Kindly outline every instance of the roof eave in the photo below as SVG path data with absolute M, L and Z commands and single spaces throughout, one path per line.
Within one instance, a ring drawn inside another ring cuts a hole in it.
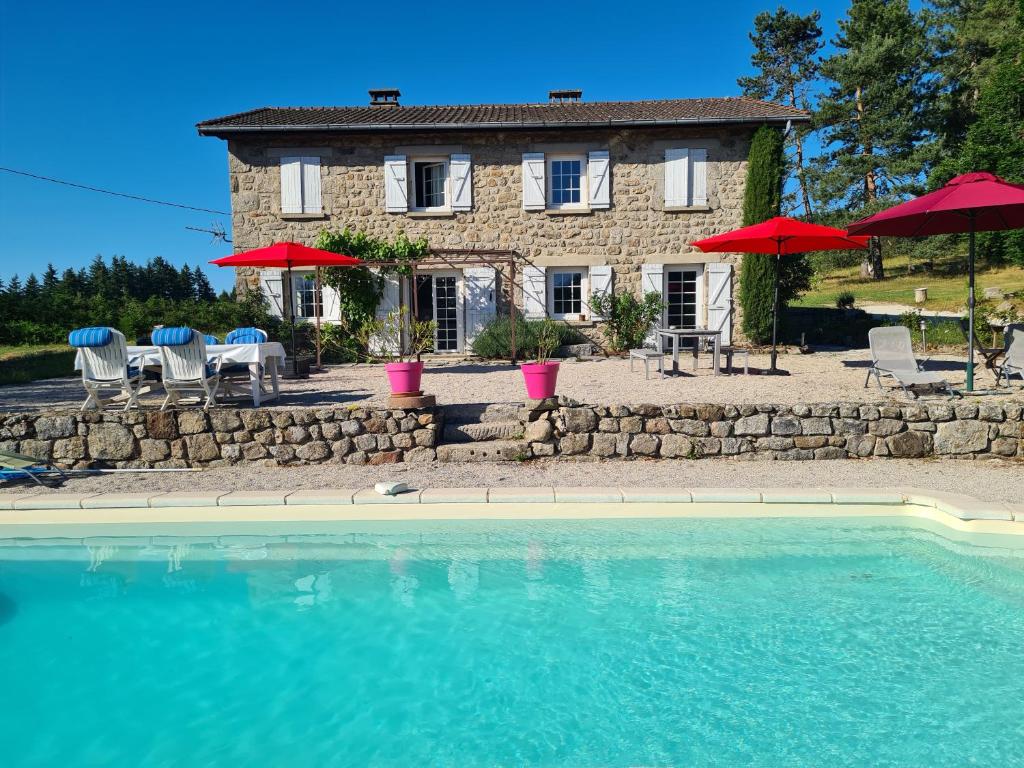
M 698 125 L 758 125 L 768 123 L 810 123 L 809 115 L 788 116 L 715 117 L 669 119 L 634 120 L 556 121 L 522 122 L 510 121 L 455 123 L 403 123 L 389 124 L 373 123 L 242 126 L 229 126 L 213 124 L 198 124 L 197 128 L 199 135 L 219 137 L 235 134 L 314 132 L 375 132 L 526 129 L 651 127 Z

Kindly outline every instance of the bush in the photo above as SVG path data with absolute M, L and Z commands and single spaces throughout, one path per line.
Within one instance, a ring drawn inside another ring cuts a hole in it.
M 660 318 L 664 305 L 658 292 L 649 292 L 639 301 L 632 293 L 607 293 L 594 296 L 591 301 L 594 311 L 605 318 L 603 330 L 610 351 L 617 352 L 643 347 L 646 336 L 652 324 Z
M 852 309 L 855 305 L 855 295 L 850 291 L 847 290 L 840 292 L 836 299 L 836 307 L 839 309 Z
M 580 343 L 586 340 L 583 336 L 567 325 L 550 321 L 515 318 L 515 327 L 517 355 L 520 360 L 534 358 L 538 356 L 540 338 L 546 322 L 553 325 L 558 336 L 558 346 Z M 511 344 L 512 318 L 502 317 L 491 321 L 475 338 L 472 345 L 474 354 L 487 359 L 510 359 L 512 351 Z

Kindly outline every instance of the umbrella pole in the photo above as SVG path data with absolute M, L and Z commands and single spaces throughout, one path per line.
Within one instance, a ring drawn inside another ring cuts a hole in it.
M 288 273 L 289 295 L 289 308 L 290 330 L 291 345 L 292 365 L 292 377 L 298 378 L 297 368 L 296 343 L 295 322 L 295 313 L 294 309 L 295 295 L 294 284 L 292 278 L 292 270 L 290 262 L 287 268 Z
M 316 283 L 314 296 L 316 335 L 316 370 L 321 370 L 321 304 L 322 294 L 321 269 L 318 265 L 315 270 Z
M 778 371 L 777 366 L 777 338 L 779 283 L 779 272 L 781 257 L 781 241 L 777 241 L 777 256 L 775 264 L 774 277 L 773 320 L 772 345 L 770 373 L 775 375 Z
M 974 213 L 970 211 L 969 215 L 969 285 L 968 308 L 968 335 L 969 351 L 966 372 L 966 388 L 968 392 L 974 391 L 974 348 L 975 326 L 975 228 L 976 224 Z

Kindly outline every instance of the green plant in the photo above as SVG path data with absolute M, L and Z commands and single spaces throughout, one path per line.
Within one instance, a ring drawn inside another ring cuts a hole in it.
M 605 318 L 603 330 L 610 352 L 619 352 L 642 347 L 651 325 L 660 317 L 664 307 L 660 294 L 656 292 L 648 292 L 640 301 L 631 293 L 600 293 L 592 297 L 591 305 L 595 313 Z
M 549 319 L 544 319 L 540 324 L 537 334 L 537 346 L 536 363 L 546 363 L 557 347 L 560 346 L 561 334 L 557 323 Z
M 414 358 L 419 361 L 422 353 L 432 350 L 436 328 L 436 321 L 422 321 L 411 318 L 407 309 L 403 307 L 391 312 L 383 318 L 372 320 L 363 324 L 360 328 L 358 334 L 361 346 L 368 351 L 367 359 L 382 359 L 394 362 L 407 362 Z
M 851 291 L 845 290 L 840 292 L 836 298 L 836 307 L 839 309 L 852 309 L 855 305 L 855 296 Z
M 517 356 L 522 359 L 529 359 L 537 355 L 538 347 L 538 334 L 543 321 L 525 320 L 520 317 L 513 319 L 509 317 L 501 317 L 493 320 L 484 327 L 473 340 L 472 348 L 475 355 L 488 359 L 509 359 L 512 355 L 512 330 L 514 325 Z M 554 323 L 559 335 L 559 343 L 555 346 L 563 346 L 582 342 L 586 339 L 576 330 L 565 324 Z

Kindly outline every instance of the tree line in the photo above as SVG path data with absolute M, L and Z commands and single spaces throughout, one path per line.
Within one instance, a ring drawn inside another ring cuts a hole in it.
M 785 136 L 787 191 L 779 203 L 783 212 L 838 226 L 938 187 L 962 172 L 989 171 L 1016 183 L 1024 183 L 1024 0 L 927 0 L 915 11 L 906 0 L 853 0 L 827 49 L 818 11 L 803 16 L 781 7 L 757 14 L 751 34 L 753 74 L 737 80 L 745 95 L 791 105 L 811 112 L 811 124 L 793 127 Z M 979 239 L 979 254 L 990 263 L 1024 264 L 1024 232 L 984 233 Z M 927 257 L 963 249 L 958 235 L 886 244 Z M 883 279 L 882 240 L 875 237 L 862 259 L 862 276 Z
M 179 269 L 159 256 L 143 264 L 136 264 L 121 256 L 115 256 L 108 261 L 97 255 L 87 268 L 67 269 L 60 273 L 50 264 L 40 279 L 32 273 L 23 281 L 16 275 L 6 282 L 0 281 L 0 344 L 44 344 L 65 342 L 69 331 L 79 327 L 99 325 L 117 327 L 131 340 L 147 335 L 155 325 L 186 325 L 211 333 L 223 332 L 244 325 L 272 325 L 277 321 L 270 317 L 265 301 L 259 292 L 251 291 L 239 302 L 232 292 L 215 293 L 202 268 L 185 266 Z

